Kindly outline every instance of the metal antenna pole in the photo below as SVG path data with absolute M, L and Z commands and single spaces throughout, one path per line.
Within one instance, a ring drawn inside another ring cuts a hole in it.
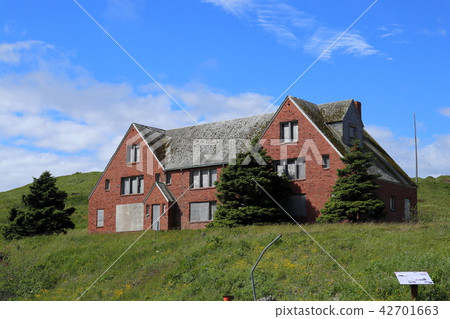
M 414 115 L 414 125 L 415 143 L 415 155 L 416 173 L 416 185 L 418 182 L 418 158 L 417 141 L 417 136 L 416 125 L 416 121 L 415 112 Z
M 256 267 L 267 249 L 279 239 L 283 236 L 281 235 L 280 235 L 274 239 L 271 243 L 266 246 L 260 255 L 256 262 L 251 271 L 251 278 L 254 301 L 256 301 L 256 293 L 255 289 L 253 273 Z

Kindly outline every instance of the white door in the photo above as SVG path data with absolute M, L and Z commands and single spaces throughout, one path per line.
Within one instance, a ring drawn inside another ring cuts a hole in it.
M 159 231 L 160 229 L 160 205 L 158 204 L 154 205 L 152 205 L 152 230 Z
M 410 199 L 406 198 L 405 197 L 404 205 L 405 203 L 404 209 L 404 213 L 405 221 L 409 221 L 410 219 Z

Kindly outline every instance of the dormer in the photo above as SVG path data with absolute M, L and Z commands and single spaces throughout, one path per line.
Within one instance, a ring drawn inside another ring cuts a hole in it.
M 346 144 L 350 146 L 355 138 L 363 142 L 363 130 L 364 126 L 362 121 L 361 112 L 361 103 L 353 100 L 346 100 L 337 102 L 321 104 L 318 106 L 326 123 L 342 140 Z

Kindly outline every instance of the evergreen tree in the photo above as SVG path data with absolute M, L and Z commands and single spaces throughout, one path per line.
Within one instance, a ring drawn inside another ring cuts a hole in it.
M 10 212 L 7 220 L 7 224 L 2 229 L 3 236 L 7 239 L 11 239 L 29 236 L 58 233 L 66 233 L 66 229 L 73 229 L 75 225 L 69 217 L 74 213 L 75 208 L 71 208 L 65 209 L 65 201 L 67 197 L 67 193 L 56 188 L 56 179 L 48 171 L 44 171 L 38 179 L 33 178 L 33 182 L 30 188 L 30 193 L 21 197 L 26 209 L 20 209 L 13 208 Z
M 220 202 L 215 213 L 213 222 L 208 225 L 210 227 L 230 227 L 241 225 L 272 223 L 280 222 L 289 220 L 289 218 L 257 184 L 256 181 L 277 201 L 282 202 L 291 192 L 290 184 L 285 176 L 279 176 L 274 168 L 274 163 L 270 156 L 267 155 L 265 150 L 257 144 L 257 140 L 253 140 L 252 144 L 256 154 L 249 152 L 237 154 L 235 164 L 230 164 L 221 171 L 220 177 L 220 181 L 216 182 L 217 192 L 216 196 Z
M 369 219 L 377 219 L 383 216 L 385 205 L 383 201 L 377 198 L 374 192 L 379 186 L 374 182 L 378 175 L 371 174 L 367 171 L 373 164 L 374 156 L 370 153 L 364 153 L 358 140 L 355 140 L 350 151 L 341 160 L 347 165 L 342 169 L 337 169 L 338 178 L 332 192 L 332 196 L 326 203 L 324 209 L 321 210 L 322 215 L 317 219 L 317 222 L 337 222 L 345 220 L 349 220 L 354 222 Z

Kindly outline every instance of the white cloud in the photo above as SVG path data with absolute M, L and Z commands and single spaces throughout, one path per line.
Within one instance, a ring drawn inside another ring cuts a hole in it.
M 447 30 L 442 28 L 437 28 L 439 29 L 432 29 L 434 30 L 427 29 L 423 29 L 419 32 L 421 33 L 428 36 L 439 36 L 446 37 L 447 35 Z
M 18 147 L 5 146 L 0 144 L 0 152 L 2 155 L 0 159 L 0 173 L 2 177 L 0 180 L 0 191 L 5 191 L 14 188 L 19 187 L 32 182 L 32 177 L 38 177 L 43 171 L 48 170 L 55 176 L 68 175 L 79 171 L 83 172 L 98 171 L 103 169 L 103 166 L 97 166 L 98 162 L 87 156 L 62 156 L 48 152 L 36 152 Z
M 106 5 L 106 9 L 105 14 L 108 18 L 113 19 L 117 21 L 117 19 L 131 20 L 135 20 L 140 18 L 139 13 L 139 9 L 142 4 L 141 1 L 131 0 L 107 0 Z
M 37 176 L 48 168 L 54 175 L 69 174 L 77 171 L 102 170 L 114 151 L 130 124 L 134 122 L 166 129 L 183 126 L 194 125 L 193 121 L 168 98 L 160 89 L 156 90 L 154 84 L 144 85 L 137 90 L 127 83 L 116 84 L 100 82 L 87 74 L 86 70 L 67 64 L 68 60 L 63 60 L 64 68 L 58 67 L 58 61 L 52 60 L 53 66 L 49 69 L 41 67 L 46 63 L 37 63 L 38 70 L 0 75 L 0 153 L 9 155 L 0 157 L 0 191 L 29 183 L 32 176 Z M 249 92 L 234 95 L 223 92 L 219 92 L 201 84 L 192 84 L 182 87 L 164 85 L 197 120 L 208 122 L 259 114 L 270 104 L 271 97 Z M 45 61 L 46 55 L 38 55 L 38 59 Z M 64 70 L 70 70 L 71 77 L 67 76 Z M 34 45 L 40 42 L 29 41 Z M 57 69 L 64 71 L 52 72 Z M 49 45 L 41 43 L 44 47 Z
M 293 47 L 297 47 L 306 39 L 303 43 L 303 48 L 306 53 L 317 56 L 324 52 L 342 33 L 325 27 L 321 27 L 313 16 L 305 12 L 299 10 L 283 1 L 257 0 L 204 0 L 204 2 L 213 4 L 234 15 L 240 18 L 244 18 L 262 28 L 268 33 L 274 35 L 280 43 Z M 373 48 L 364 37 L 355 32 L 348 32 L 324 54 L 323 59 L 329 59 L 334 52 L 362 57 L 376 54 L 380 52 Z M 390 31 L 398 33 L 401 32 L 401 28 L 397 28 Z M 298 31 L 307 32 L 307 34 L 299 34 Z M 311 35 L 310 33 L 314 28 L 316 31 Z
M 447 108 L 441 108 L 439 111 L 442 115 L 450 117 L 450 107 L 445 107 Z
M 415 176 L 415 160 L 414 137 L 395 136 L 389 128 L 372 125 L 367 125 L 365 128 L 390 155 L 405 171 L 410 176 Z M 446 135 L 436 135 L 431 143 L 425 145 L 421 143 L 420 138 L 418 144 L 418 151 L 419 177 L 446 175 L 450 175 L 450 163 L 447 158 L 450 158 L 450 134 Z
M 224 92 L 215 91 L 208 87 L 200 84 L 191 84 L 181 88 L 170 87 L 170 91 L 174 93 L 182 101 L 192 109 L 188 111 L 196 118 L 204 118 L 205 122 L 219 121 L 255 115 L 262 114 L 271 103 L 273 97 L 250 92 L 241 93 L 236 95 L 231 95 Z
M 403 33 L 403 29 L 402 29 L 397 25 L 399 24 L 393 24 L 391 25 L 383 26 L 378 29 L 383 32 L 382 33 L 379 38 L 383 38 L 392 37 L 400 34 Z
M 8 63 L 12 63 L 16 64 L 21 62 L 24 57 L 29 51 L 38 48 L 44 50 L 53 47 L 40 41 L 30 40 L 28 41 L 21 41 L 13 43 L 4 43 L 0 44 L 0 62 Z
M 208 3 L 214 4 L 215 5 L 234 15 L 241 15 L 255 5 L 255 2 L 252 0 L 203 0 L 203 2 Z
M 204 2 L 213 4 L 238 17 L 247 19 L 253 24 L 257 25 L 270 34 L 274 35 L 280 43 L 295 47 L 299 45 L 299 40 L 295 33 L 296 29 L 303 29 L 312 27 L 316 24 L 315 19 L 310 15 L 304 12 L 298 10 L 292 6 L 280 1 L 276 2 L 271 1 L 231 0 L 204 0 Z
M 328 47 L 340 36 L 341 32 L 334 31 L 326 28 L 319 28 L 309 39 L 305 44 L 304 47 L 305 52 L 314 55 L 319 55 L 325 52 L 322 58 L 325 59 L 330 59 L 333 52 L 337 52 L 362 57 L 377 54 L 380 52 L 375 49 L 360 35 L 354 32 L 348 32 L 341 37 L 331 48 Z

